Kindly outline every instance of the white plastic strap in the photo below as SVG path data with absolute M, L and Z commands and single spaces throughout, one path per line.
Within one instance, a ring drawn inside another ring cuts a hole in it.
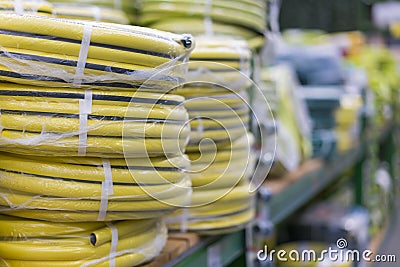
M 102 190 L 101 194 L 100 207 L 97 221 L 104 221 L 106 217 L 108 206 L 109 196 L 114 194 L 113 185 L 111 166 L 110 161 L 107 159 L 103 159 L 103 168 L 104 172 L 105 180 L 102 184 Z
M 109 261 L 109 267 L 116 267 L 116 258 L 115 260 L 117 249 L 118 241 L 118 229 L 111 223 L 107 222 L 106 225 L 110 228 L 111 232 L 111 243 Z
M 183 208 L 181 216 L 181 227 L 180 231 L 183 233 L 187 232 L 188 227 L 188 223 L 189 213 L 187 208 Z
M 88 24 L 85 24 L 84 28 L 83 33 L 78 60 L 74 79 L 73 84 L 79 86 L 82 82 L 82 80 L 84 76 L 84 70 L 86 65 L 91 36 L 92 34 L 92 25 Z
M 200 116 L 196 119 L 198 123 L 197 130 L 197 132 L 200 137 L 203 137 L 204 133 L 204 126 L 202 118 Z
M 88 114 L 91 114 L 92 110 L 92 90 L 88 89 L 86 89 L 84 94 L 84 98 L 83 100 L 79 100 L 79 132 L 78 151 L 78 155 L 81 156 L 85 156 L 86 154 L 87 141 L 88 125 Z
M 92 10 L 93 12 L 93 17 L 96 22 L 100 22 L 101 20 L 101 11 L 99 7 L 97 6 L 93 6 Z
M 14 0 L 14 12 L 19 15 L 22 15 L 24 11 L 24 10 L 21 0 Z
M 213 23 L 211 18 L 212 6 L 212 1 L 214 0 L 207 0 L 205 4 L 204 17 L 204 18 L 205 36 L 211 36 L 214 34 Z
M 114 7 L 115 9 L 122 10 L 122 1 L 120 0 L 114 0 Z

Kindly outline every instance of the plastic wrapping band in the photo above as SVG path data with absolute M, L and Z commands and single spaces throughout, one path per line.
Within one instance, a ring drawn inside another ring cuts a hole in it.
M 109 267 L 116 267 L 116 257 L 118 241 L 118 230 L 115 226 L 114 224 L 107 222 L 106 225 L 110 228 L 111 232 L 111 241 L 110 252 Z
M 196 119 L 198 123 L 198 125 L 196 131 L 200 139 L 201 138 L 202 138 L 204 134 L 204 128 L 203 121 L 201 117 L 202 116 L 198 116 L 197 114 Z
M 85 156 L 86 154 L 87 141 L 88 133 L 88 115 L 91 114 L 92 110 L 92 90 L 86 89 L 84 94 L 84 98 L 83 100 L 79 100 L 79 126 L 78 155 L 81 156 Z
M 102 18 L 101 15 L 101 11 L 99 7 L 97 6 L 93 6 L 92 9 L 93 13 L 93 17 L 96 22 L 100 22 Z
M 114 0 L 114 7 L 115 9 L 122 10 L 122 1 L 120 0 Z
M 22 15 L 24 10 L 24 8 L 23 8 L 21 0 L 14 0 L 14 12 L 19 15 Z
M 212 1 L 214 0 L 207 0 L 205 4 L 204 15 L 204 22 L 205 34 L 206 36 L 210 36 L 214 35 L 213 22 L 211 17 L 212 5 Z
M 81 85 L 83 77 L 84 77 L 84 70 L 86 65 L 88 54 L 92 32 L 93 30 L 92 25 L 88 24 L 85 24 L 79 53 L 76 69 L 75 76 L 73 82 L 74 85 L 77 86 Z
M 181 218 L 181 227 L 180 231 L 183 233 L 186 233 L 188 229 L 189 212 L 187 208 L 185 208 L 182 210 L 182 214 L 180 218 Z
M 110 161 L 107 159 L 103 159 L 103 165 L 105 180 L 102 184 L 102 188 L 100 205 L 98 217 L 98 221 L 104 221 L 106 217 L 108 205 L 109 196 L 114 194 L 111 167 Z
M 24 10 L 21 0 L 15 0 L 13 1 L 14 5 L 14 12 L 19 15 L 22 15 Z

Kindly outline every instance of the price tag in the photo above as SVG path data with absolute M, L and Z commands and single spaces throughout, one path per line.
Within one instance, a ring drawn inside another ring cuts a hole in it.
M 221 259 L 220 254 L 220 244 L 217 243 L 207 248 L 207 266 L 210 267 L 222 267 Z

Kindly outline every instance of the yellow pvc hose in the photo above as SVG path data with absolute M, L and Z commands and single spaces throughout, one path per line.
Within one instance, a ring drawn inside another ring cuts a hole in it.
M 118 266 L 136 266 L 157 256 L 166 243 L 167 235 L 165 224 L 156 219 L 132 221 L 121 221 L 110 224 L 98 223 L 52 223 L 6 216 L 2 215 L 0 223 L 3 229 L 11 229 L 2 231 L 0 246 L 0 264 L 11 267 L 22 266 L 108 266 L 113 258 Z M 19 228 L 15 228 L 15 223 Z
M 99 217 L 99 213 L 102 209 L 106 216 L 105 220 L 139 219 L 156 217 L 175 210 L 179 207 L 187 205 L 190 201 L 191 185 L 187 172 L 189 161 L 182 157 L 168 158 L 136 159 L 127 163 L 124 159 L 112 159 L 108 160 L 110 168 L 108 170 L 103 159 L 91 158 L 50 158 L 19 156 L 13 154 L 1 153 L 0 158 L 0 212 L 17 216 L 54 221 L 96 221 Z M 112 194 L 107 194 L 104 189 L 107 171 L 111 175 L 112 189 Z M 103 198 L 107 198 L 106 207 L 102 207 Z
M 242 228 L 254 218 L 255 214 L 253 199 L 254 196 L 248 192 L 248 183 L 244 182 L 233 189 L 223 197 L 211 202 L 204 202 L 205 205 L 190 208 L 184 211 L 179 210 L 168 217 L 168 228 L 172 230 L 182 230 L 183 226 L 186 231 L 208 234 L 218 234 L 237 230 Z M 193 198 L 192 203 L 195 202 L 205 201 L 205 198 L 214 199 L 214 196 L 222 196 L 220 190 L 201 191 L 197 192 L 196 189 L 193 194 Z
M 7 81 L 25 84 L 34 84 L 44 86 L 59 86 L 64 87 L 79 79 L 78 86 L 88 86 L 92 87 L 103 86 L 132 90 L 139 87 L 150 78 L 152 83 L 147 85 L 164 90 L 168 90 L 175 86 L 181 81 L 184 70 L 177 70 L 176 64 L 185 60 L 194 46 L 194 43 L 190 36 L 173 34 L 155 30 L 133 26 L 104 23 L 98 23 L 50 18 L 30 15 L 0 14 L 0 45 L 3 49 L 0 55 L 0 78 Z M 83 74 L 77 75 L 77 66 L 83 37 L 90 38 L 87 56 L 87 63 L 84 67 Z M 136 65 L 156 69 L 144 70 Z M 159 74 L 161 70 L 169 67 L 168 71 Z M 131 68 L 124 68 L 123 64 L 130 64 Z
M 148 0 L 140 2 L 139 11 L 139 24 L 162 30 L 180 33 L 190 32 L 195 36 L 199 36 L 203 35 L 210 36 L 219 35 L 240 37 L 246 40 L 252 49 L 258 49 L 263 46 L 265 39 L 264 35 L 267 29 L 267 4 L 265 1 L 251 0 L 237 0 L 229 2 L 221 0 L 215 0 L 210 2 L 203 0 L 190 1 L 186 0 Z
M 264 35 L 257 33 L 250 29 L 242 27 L 237 25 L 220 22 L 213 20 L 212 23 L 212 28 L 210 29 L 204 19 L 197 18 L 190 16 L 184 17 L 177 17 L 165 18 L 151 23 L 151 27 L 161 30 L 166 31 L 170 31 L 178 33 L 183 33 L 190 32 L 195 36 L 200 36 L 205 34 L 211 30 L 215 35 L 219 35 L 224 36 L 228 38 L 233 36 L 236 37 L 238 36 L 246 40 L 248 44 L 251 49 L 257 49 L 263 46 L 265 41 Z
M 129 19 L 127 15 L 121 10 L 115 9 L 108 7 L 103 7 L 78 3 L 78 2 L 73 4 L 63 3 L 53 3 L 53 16 L 59 18 L 69 19 L 88 20 L 92 20 L 100 22 L 105 22 L 123 24 L 129 24 Z
M 86 146 L 86 156 L 97 156 L 120 157 L 124 154 L 134 157 L 142 157 L 178 153 L 185 145 L 189 135 L 188 114 L 183 104 L 184 98 L 176 95 L 140 92 L 91 90 L 91 112 L 87 117 L 87 127 L 82 129 L 81 106 L 81 101 L 85 99 L 85 92 L 78 89 L 56 88 L 48 88 L 8 83 L 0 83 L 0 123 L 2 130 L 0 137 L 0 150 L 11 151 L 15 149 L 16 153 L 70 156 L 77 156 L 79 147 L 79 135 L 83 133 L 87 135 Z
M 17 2 L 13 0 L 1 0 L 0 3 L 0 12 L 4 12 L 8 13 L 15 12 L 19 12 L 31 14 L 35 14 L 43 16 L 51 16 L 53 9 L 51 4 L 45 1 L 25 0 L 18 2 Z
M 262 5 L 263 1 L 244 1 L 238 0 L 227 4 L 225 1 L 212 1 L 210 6 L 207 6 L 207 1 L 181 1 L 177 0 L 171 1 L 142 1 L 140 8 L 141 13 L 140 22 L 146 25 L 165 17 L 181 17 L 188 16 L 189 11 L 192 16 L 205 17 L 209 16 L 211 19 L 229 24 L 242 25 L 256 31 L 262 31 L 266 26 L 266 17 L 265 6 Z

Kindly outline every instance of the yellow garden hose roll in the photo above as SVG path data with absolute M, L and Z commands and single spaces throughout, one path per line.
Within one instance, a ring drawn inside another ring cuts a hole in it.
M 92 5 L 82 4 L 78 2 L 73 4 L 63 3 L 53 3 L 53 16 L 59 18 L 71 19 L 86 20 L 91 20 L 101 22 L 105 22 L 123 24 L 129 24 L 129 19 L 127 15 L 121 10 L 115 9 L 108 7 L 101 7 Z
M 235 231 L 241 229 L 254 218 L 255 214 L 254 201 L 254 196 L 248 190 L 249 186 L 248 182 L 243 182 L 227 193 L 220 189 L 204 191 L 198 190 L 194 190 L 192 200 L 192 204 L 201 204 L 199 206 L 177 211 L 168 217 L 167 221 L 169 229 L 179 231 L 187 231 L 196 232 L 204 234 L 218 234 Z M 218 199 L 214 201 L 210 201 L 210 199 Z
M 11 267 L 44 266 L 54 267 L 85 266 L 106 266 L 133 267 L 150 260 L 160 253 L 166 242 L 167 234 L 165 224 L 157 219 L 130 221 L 122 221 L 104 224 L 100 222 L 92 223 L 60 223 L 39 221 L 1 215 L 0 220 L 1 227 L 0 264 Z
M 31 157 L 2 153 L 0 157 L 0 211 L 5 214 L 54 221 L 83 221 L 137 219 L 157 217 L 175 210 L 179 207 L 189 205 L 192 190 L 191 184 L 187 171 L 189 167 L 189 161 L 183 157 L 168 158 L 136 159 L 128 162 L 123 159 L 75 158 L 63 158 Z
M 77 89 L 39 87 L 6 83 L 0 83 L 0 123 L 2 130 L 0 136 L 0 149 L 33 155 L 38 154 L 68 156 L 77 156 L 80 148 L 84 147 L 87 156 L 121 157 L 125 154 L 130 157 L 143 157 L 179 153 L 186 143 L 189 135 L 188 114 L 183 104 L 184 98 L 178 95 L 141 92 L 133 92 L 113 90 L 96 90 L 84 91 Z M 83 125 L 83 113 L 82 102 L 87 100 L 89 94 L 89 104 L 91 111 L 86 117 Z
M 251 147 L 253 143 L 253 139 L 251 135 L 246 135 L 233 142 L 232 146 L 218 148 L 214 151 L 203 151 L 196 153 L 187 153 L 191 161 L 190 174 L 193 188 L 198 191 L 200 190 L 205 191 L 217 189 L 229 189 L 237 185 L 241 180 L 249 178 L 254 168 L 254 159 L 251 154 L 252 152 Z M 197 202 L 195 205 L 199 205 Z
M 185 61 L 194 46 L 194 42 L 189 35 L 178 35 L 146 28 L 115 24 L 50 18 L 30 15 L 0 14 L 0 45 L 2 49 L 0 56 L 0 79 L 15 83 L 32 84 L 50 87 L 62 87 L 81 86 L 117 88 L 132 90 L 138 89 L 167 92 L 182 81 L 186 69 L 178 64 Z
M 239 36 L 245 40 L 248 44 L 251 49 L 261 48 L 264 45 L 265 39 L 264 35 L 262 35 L 250 29 L 246 28 L 239 27 L 236 25 L 223 23 L 214 21 L 210 24 L 208 20 L 196 18 L 189 16 L 186 17 L 174 18 L 165 18 L 159 21 L 151 23 L 151 27 L 161 30 L 166 31 L 172 31 L 178 33 L 184 33 L 189 32 L 195 36 L 208 35 L 212 34 L 224 36 L 227 38 L 234 36 L 235 37 Z
M 192 1 L 186 0 L 141 0 L 139 7 L 139 22 L 143 25 L 174 32 L 190 32 L 196 35 L 207 34 L 205 35 L 222 34 L 232 36 L 239 36 L 248 40 L 254 49 L 255 48 L 262 46 L 264 33 L 266 30 L 267 17 L 266 6 L 266 2 L 259 0 L 237 0 L 229 2 L 221 0 L 215 0 L 211 1 L 203 0 Z M 261 41 L 256 40 L 260 37 Z
M 251 72 L 251 64 L 252 54 L 246 42 L 238 38 L 217 36 L 200 36 L 196 38 L 196 47 L 190 55 L 189 69 L 187 77 L 187 82 L 182 90 L 182 93 L 190 92 L 196 85 L 202 88 L 207 87 L 215 89 L 219 86 L 219 90 L 223 90 L 227 93 L 240 92 L 248 88 L 251 84 L 250 76 Z M 202 95 L 207 95 L 203 93 Z
M 51 16 L 53 9 L 51 4 L 45 1 L 29 0 L 22 0 L 18 1 L 12 0 L 1 0 L 0 3 L 0 12 L 3 13 L 7 13 L 14 12 L 22 14 L 35 14 L 43 16 Z

